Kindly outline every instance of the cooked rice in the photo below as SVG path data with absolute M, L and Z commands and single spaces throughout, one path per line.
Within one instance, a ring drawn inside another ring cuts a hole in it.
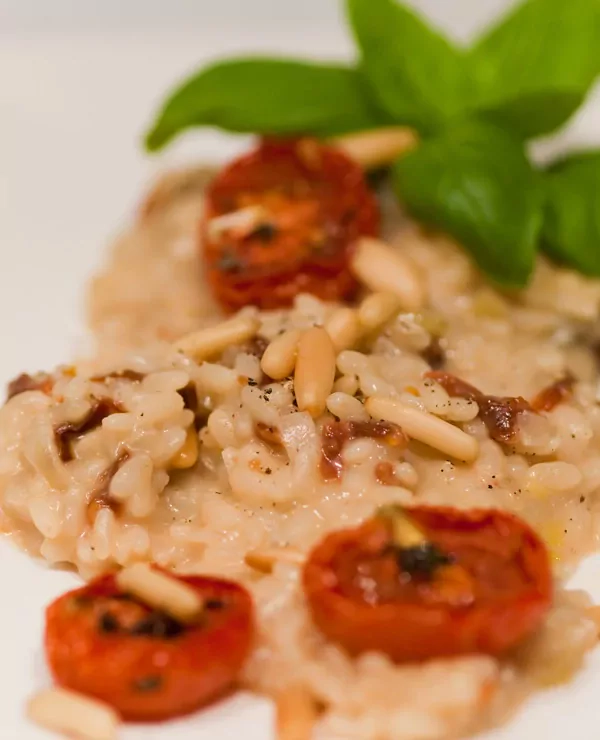
M 85 578 L 142 560 L 179 571 L 223 574 L 246 583 L 256 598 L 260 638 L 243 678 L 248 687 L 275 696 L 287 687 L 301 687 L 322 710 L 313 737 L 347 740 L 433 740 L 468 733 L 504 718 L 532 688 L 569 678 L 598 637 L 588 597 L 559 589 L 554 607 L 539 635 L 505 661 L 480 655 L 399 667 L 378 653 L 351 659 L 320 635 L 308 616 L 298 584 L 299 561 L 327 531 L 359 523 L 384 503 L 448 504 L 457 507 L 497 507 L 513 511 L 533 524 L 549 544 L 559 584 L 597 541 L 600 479 L 600 414 L 596 341 L 593 330 L 600 304 L 600 283 L 540 261 L 529 290 L 506 297 L 485 284 L 464 253 L 448 240 L 405 223 L 392 204 L 386 204 L 386 236 L 404 270 L 371 287 L 389 292 L 395 279 L 414 304 L 424 292 L 426 308 L 416 314 L 390 311 L 388 298 L 374 302 L 382 320 L 361 329 L 356 312 L 302 294 L 289 311 L 260 312 L 247 308 L 242 315 L 253 330 L 217 347 L 221 355 L 193 359 L 173 346 L 173 342 L 223 320 L 202 280 L 196 236 L 203 172 L 168 178 L 154 191 L 136 225 L 118 242 L 105 269 L 91 286 L 90 321 L 97 340 L 98 356 L 53 373 L 54 387 L 18 393 L 0 411 L 0 497 L 2 524 L 25 547 L 52 563 L 71 563 Z M 572 395 L 547 414 L 523 414 L 510 446 L 493 441 L 479 417 L 477 401 L 451 397 L 437 382 L 422 377 L 443 356 L 445 369 L 490 394 L 533 398 L 541 389 L 570 373 L 576 377 Z M 343 476 L 324 481 L 320 471 L 321 427 L 334 415 L 344 420 L 368 421 L 368 409 L 381 404 L 409 410 L 412 419 L 428 419 L 430 437 L 417 434 L 406 449 L 371 438 L 354 439 L 342 450 Z M 337 378 L 316 359 L 297 359 L 313 400 L 302 404 L 318 417 L 296 407 L 293 377 L 299 333 L 316 326 L 331 329 Z M 61 460 L 54 435 L 58 425 L 88 418 L 96 398 L 119 408 L 69 445 L 70 461 Z M 431 420 L 436 430 L 449 428 L 479 452 L 471 464 L 460 463 L 431 433 Z M 261 345 L 283 336 L 294 338 L 277 359 L 279 378 L 265 382 L 261 368 Z M 296 559 L 276 558 L 259 572 L 248 561 L 248 554 L 286 551 L 296 553 Z M 194 356 L 193 345 L 179 344 Z

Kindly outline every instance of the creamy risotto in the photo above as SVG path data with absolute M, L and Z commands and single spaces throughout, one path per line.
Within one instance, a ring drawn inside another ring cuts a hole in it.
M 246 687 L 280 698 L 282 715 L 314 727 L 315 739 L 451 738 L 499 721 L 532 689 L 568 679 L 597 640 L 597 628 L 587 595 L 563 590 L 561 583 L 581 558 L 597 546 L 600 478 L 600 407 L 598 403 L 598 348 L 594 330 L 600 303 L 600 283 L 539 261 L 530 288 L 510 296 L 488 286 L 457 245 L 408 222 L 384 194 L 383 242 L 364 239 L 353 263 L 364 293 L 345 306 L 300 293 L 291 308 L 263 312 L 251 307 L 224 318 L 203 283 L 196 238 L 207 174 L 201 169 L 170 175 L 157 185 L 135 223 L 116 243 L 106 265 L 90 286 L 89 315 L 97 353 L 49 373 L 15 379 L 0 415 L 0 498 L 3 529 L 30 551 L 52 563 L 71 564 L 86 579 L 143 560 L 180 572 L 223 575 L 247 585 L 256 603 L 259 637 L 242 677 Z M 351 657 L 313 626 L 299 583 L 300 569 L 309 550 L 328 532 L 362 523 L 381 505 L 392 504 L 506 509 L 527 520 L 547 543 L 553 562 L 558 594 L 541 630 L 505 658 L 475 655 L 398 666 L 380 652 Z M 331 424 L 342 436 L 331 442 Z

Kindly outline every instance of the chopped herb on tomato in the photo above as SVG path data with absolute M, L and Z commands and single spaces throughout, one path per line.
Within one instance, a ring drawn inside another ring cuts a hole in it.
M 240 272 L 244 267 L 244 263 L 235 254 L 232 249 L 229 251 L 223 251 L 223 252 L 217 264 L 217 269 L 224 273 L 233 273 Z
M 265 222 L 258 225 L 253 231 L 250 236 L 254 238 L 258 239 L 264 242 L 270 242 L 276 237 L 278 233 L 278 229 L 274 224 Z
M 391 532 L 391 541 L 386 550 L 393 555 L 400 571 L 400 578 L 421 579 L 430 581 L 436 576 L 440 576 L 439 569 L 454 562 L 453 556 L 443 550 L 436 544 L 428 540 L 424 531 L 400 505 L 388 505 L 379 509 L 377 515 L 389 524 Z
M 442 566 L 448 565 L 453 562 L 452 556 L 445 553 L 438 547 L 432 543 L 426 543 L 405 548 L 399 547 L 396 545 L 392 546 L 392 551 L 396 558 L 401 571 L 412 577 L 417 576 L 431 579 L 438 569 Z

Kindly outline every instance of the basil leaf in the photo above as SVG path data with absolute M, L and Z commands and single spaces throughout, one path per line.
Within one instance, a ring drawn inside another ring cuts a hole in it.
M 510 128 L 525 139 L 551 132 L 566 122 L 581 104 L 600 69 L 600 3 L 596 0 L 526 0 L 488 33 L 480 39 L 470 53 L 470 62 L 478 84 L 477 109 L 487 111 L 494 122 Z
M 498 283 L 507 287 L 521 287 L 525 285 L 532 271 L 541 221 L 542 191 L 539 174 L 531 168 L 521 142 L 513 136 L 490 124 L 475 122 L 466 122 L 424 143 L 420 147 L 399 160 L 394 167 L 395 188 L 399 197 L 417 219 L 446 231 L 468 249 L 481 269 Z
M 389 122 L 389 118 L 377 110 L 368 96 L 365 82 L 357 70 L 339 65 L 324 65 L 284 59 L 249 58 L 229 60 L 207 67 L 183 83 L 167 100 L 146 138 L 146 146 L 149 151 L 157 151 L 183 131 L 194 126 L 213 126 L 233 132 L 248 132 L 266 134 L 300 134 L 329 135 L 370 128 Z
M 593 151 L 563 160 L 546 173 L 546 198 L 542 239 L 542 247 L 557 261 L 563 262 L 588 275 L 600 276 L 600 152 Z
M 361 52 L 361 64 L 374 96 L 382 107 L 393 116 L 396 122 L 414 126 L 424 133 L 430 133 L 442 128 L 448 120 L 465 111 L 469 100 L 470 82 L 464 53 L 451 45 L 448 40 L 428 26 L 417 14 L 393 0 L 347 0 L 347 13 Z

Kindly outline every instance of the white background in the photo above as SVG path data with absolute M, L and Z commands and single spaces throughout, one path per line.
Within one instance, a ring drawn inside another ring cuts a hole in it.
M 172 161 L 224 157 L 242 144 L 210 132 L 187 136 L 161 159 L 148 159 L 139 148 L 140 137 L 164 91 L 178 78 L 208 58 L 246 51 L 310 54 L 332 58 L 348 57 L 352 50 L 335 0 L 39 0 L 0 0 L 0 338 L 0 382 L 22 371 L 50 367 L 68 357 L 82 340 L 82 297 L 86 277 L 100 260 L 107 241 L 124 224 L 152 174 Z M 75 580 L 67 573 L 47 572 L 0 541 L 2 597 L 0 601 L 0 737 L 4 740 L 36 740 L 47 736 L 23 723 L 22 701 L 44 678 L 40 649 L 43 604 Z M 493 735 L 496 740 L 563 740 L 567 736 L 584 740 L 597 737 L 600 726 L 594 706 L 600 686 L 600 659 L 596 655 L 588 672 L 570 687 L 539 695 L 511 727 Z M 129 729 L 126 740 L 159 737 L 214 740 L 243 736 L 249 740 L 265 740 L 270 737 L 268 708 L 244 700 L 216 709 L 191 722 L 153 731 Z M 459 38 L 466 38 L 508 3 L 504 0 L 412 0 Z M 595 139 L 600 119 L 592 105 L 563 141 L 581 142 Z M 579 579 L 600 593 L 600 567 L 590 563 Z
M 252 23 L 256 28 L 264 23 L 287 22 L 293 29 L 297 23 L 317 24 L 331 28 L 340 16 L 340 3 L 334 0 L 105 0 L 3 0 L 0 4 L 0 24 L 11 30 L 28 30 L 35 29 L 52 30 L 79 29 L 92 26 L 107 29 L 166 27 L 178 29 L 183 25 L 193 24 L 199 27 L 210 25 L 231 28 L 237 17 L 239 24 Z M 407 0 L 409 4 L 422 10 L 463 38 L 506 6 L 512 4 L 511 0 Z

